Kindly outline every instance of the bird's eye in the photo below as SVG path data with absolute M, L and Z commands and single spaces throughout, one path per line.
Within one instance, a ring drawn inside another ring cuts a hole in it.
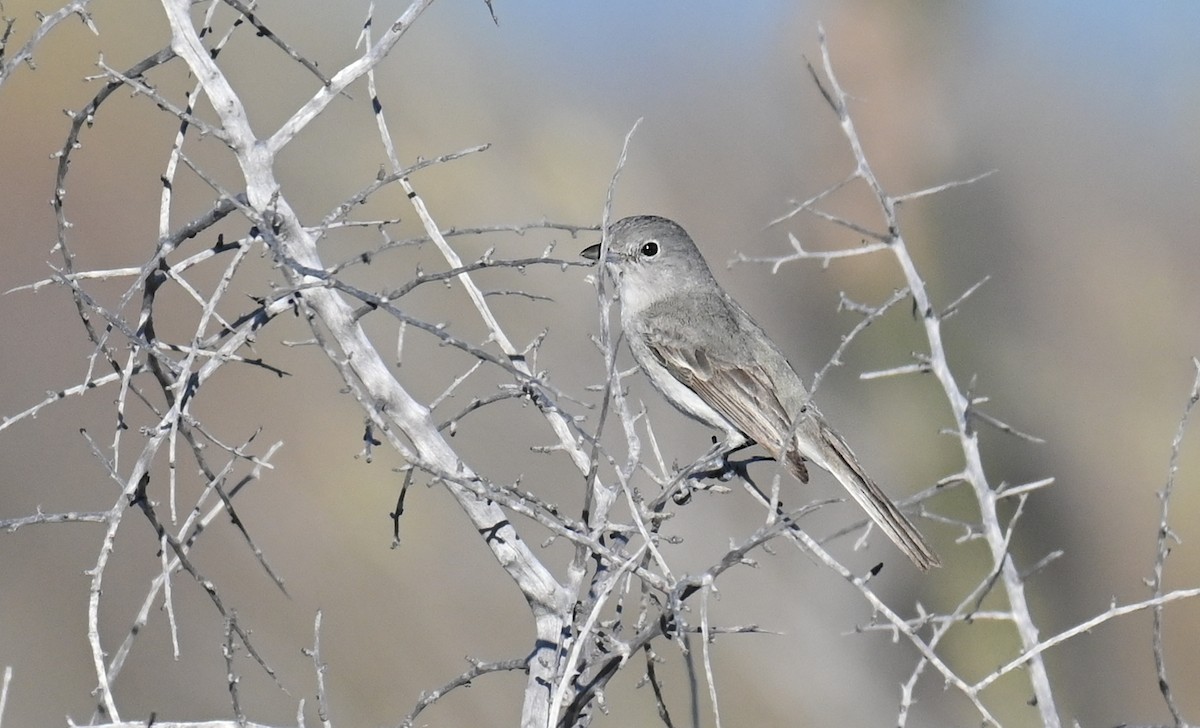
M 651 240 L 646 242 L 641 246 L 640 251 L 641 254 L 646 257 L 653 257 L 659 253 L 659 245 L 657 241 Z

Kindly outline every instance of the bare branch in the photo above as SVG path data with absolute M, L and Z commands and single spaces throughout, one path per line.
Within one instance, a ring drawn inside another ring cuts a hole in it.
M 971 185 L 996 173 L 999 170 L 993 169 L 967 179 L 949 182 L 929 188 L 910 193 L 899 195 L 894 198 L 895 202 L 900 203 L 935 195 L 939 193 L 960 187 Z
M 1156 541 L 1156 552 L 1150 586 L 1155 599 L 1163 598 L 1163 574 L 1167 557 L 1171 549 L 1171 543 L 1179 540 L 1169 526 L 1169 510 L 1179 466 L 1179 455 L 1190 416 L 1200 398 L 1200 360 L 1193 358 L 1192 362 L 1195 373 L 1192 388 L 1171 444 L 1167 481 L 1159 495 L 1160 505 L 1160 518 Z M 1160 603 L 1153 608 L 1153 631 L 1152 644 L 1159 689 L 1177 728 L 1184 728 L 1187 724 L 1174 697 L 1168 680 L 1162 635 L 1163 629 L 1163 607 Z
M 6 665 L 4 671 L 3 680 L 0 684 L 0 725 L 2 725 L 5 708 L 7 703 L 9 688 L 12 677 L 12 669 L 11 665 Z
M 1014 670 L 1025 668 L 1045 651 L 1074 637 L 1088 632 L 1100 625 L 1119 617 L 1148 609 L 1156 609 L 1175 601 L 1200 597 L 1200 588 L 1176 590 L 1150 599 L 1121 606 L 1114 605 L 1108 610 L 1040 642 L 1000 667 L 970 687 L 971 694 L 978 694 L 1004 675 Z
M 467 661 L 471 664 L 471 668 L 439 688 L 422 693 L 417 704 L 405 717 L 400 725 L 404 728 L 411 728 L 415 723 L 417 716 L 424 710 L 456 689 L 463 687 L 470 687 L 476 679 L 485 675 L 498 672 L 523 671 L 528 669 L 528 659 L 523 658 L 493 662 L 487 662 L 467 657 Z
M 308 60 L 268 28 L 254 13 L 251 8 L 239 0 L 222 0 L 244 16 L 246 20 L 257 30 L 259 35 L 267 38 L 286 53 L 289 57 L 298 63 L 321 81 L 327 87 L 331 85 L 331 81 L 324 76 L 313 62 Z
M 0 87 L 6 81 L 20 64 L 24 63 L 36 69 L 33 57 L 34 50 L 55 27 L 71 15 L 77 15 L 93 34 L 100 34 L 87 10 L 92 0 L 72 0 L 56 11 L 42 17 L 39 26 L 24 45 L 11 56 L 5 59 L 5 51 L 15 21 L 8 20 L 0 44 Z
M 731 262 L 760 263 L 771 264 L 771 273 L 776 273 L 787 263 L 800 260 L 813 259 L 819 260 L 823 267 L 827 267 L 832 260 L 870 254 L 887 249 L 888 245 L 878 234 L 853 226 L 855 230 L 878 241 L 857 248 L 832 251 L 810 251 L 805 249 L 799 239 L 789 232 L 788 238 L 795 252 L 785 256 L 763 256 L 757 257 L 747 256 L 739 252 Z M 813 214 L 830 219 L 836 219 L 814 210 Z M 845 222 L 837 218 L 837 222 Z
M 908 297 L 908 289 L 900 289 L 893 292 L 891 296 L 876 308 L 868 310 L 862 320 L 848 333 L 842 336 L 838 347 L 824 366 L 817 372 L 809 389 L 809 396 L 814 397 L 828 370 L 833 366 L 839 366 L 843 363 L 841 357 L 853 339 L 894 305 Z M 843 295 L 843 304 L 847 301 Z
M 834 71 L 823 27 L 819 32 L 824 75 L 830 86 L 820 86 L 836 115 L 857 164 L 855 171 L 871 189 L 885 219 L 889 232 L 887 245 L 902 270 L 915 303 L 915 307 L 929 344 L 929 367 L 942 386 L 950 406 L 966 465 L 963 471 L 980 504 L 983 530 L 993 563 L 999 571 L 1013 615 L 1013 622 L 1027 657 L 1026 664 L 1042 722 L 1047 728 L 1056 728 L 1060 723 L 1050 681 L 1038 647 L 1040 640 L 1024 592 L 1024 584 L 1019 571 L 1008 556 L 1008 537 L 996 511 L 996 498 L 983 468 L 977 435 L 971 423 L 972 405 L 950 369 L 942 335 L 941 321 L 900 232 L 896 209 L 897 199 L 887 194 L 868 162 L 847 105 L 848 96 L 841 86 Z M 986 715 L 976 699 L 976 708 Z

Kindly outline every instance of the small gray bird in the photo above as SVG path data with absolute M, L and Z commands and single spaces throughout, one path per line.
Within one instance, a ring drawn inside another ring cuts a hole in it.
M 865 474 L 848 445 L 828 424 L 809 399 L 807 391 L 782 352 L 744 309 L 720 287 L 691 238 L 679 224 L 659 216 L 627 217 L 610 226 L 606 261 L 617 282 L 623 328 L 634 358 L 654 386 L 680 411 L 724 433 L 725 452 L 757 442 L 802 482 L 808 482 L 806 459 L 830 472 L 879 527 L 922 571 L 941 563 L 929 545 L 881 489 Z M 598 261 L 601 247 L 598 243 L 580 252 L 583 257 Z

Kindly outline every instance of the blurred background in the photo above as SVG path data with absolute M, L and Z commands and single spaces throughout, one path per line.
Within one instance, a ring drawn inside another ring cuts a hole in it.
M 736 254 L 784 254 L 789 231 L 814 249 L 857 245 L 858 237 L 811 218 L 766 224 L 853 170 L 846 143 L 804 65 L 818 60 L 821 22 L 868 156 L 888 190 L 897 194 L 997 170 L 984 181 L 905 206 L 903 230 L 935 300 L 944 306 L 985 275 L 992 277 L 946 325 L 952 366 L 995 416 L 1047 441 L 1037 446 L 985 429 L 982 444 L 993 483 L 1058 479 L 1030 499 L 1015 538 L 1017 563 L 1026 568 L 1054 549 L 1065 553 L 1028 583 L 1041 633 L 1051 635 L 1119 603 L 1146 599 L 1168 456 L 1200 351 L 1196 189 L 1200 180 L 1200 6 L 1186 3 L 1066 3 L 494 2 L 498 27 L 480 0 L 442 0 L 429 9 L 378 70 L 382 102 L 404 162 L 490 142 L 489 151 L 416 174 L 414 183 L 443 227 L 555 221 L 596 225 L 625 133 L 640 118 L 613 212 L 666 214 L 688 228 L 723 283 L 779 342 L 806 379 L 824 364 L 859 317 L 837 310 L 839 291 L 860 303 L 879 304 L 903 281 L 889 256 L 784 266 L 724 265 Z M 291 594 L 277 592 L 225 518 L 198 545 L 194 559 L 250 629 L 287 693 L 240 656 L 242 703 L 254 721 L 293 722 L 300 698 L 316 723 L 309 647 L 318 608 L 335 725 L 395 725 L 424 692 L 467 670 L 466 656 L 493 661 L 526 655 L 532 630 L 525 605 L 447 493 L 422 487 L 410 493 L 401 549 L 389 548 L 399 460 L 381 451 L 371 465 L 359 458 L 363 417 L 320 351 L 280 344 L 308 338 L 300 321 L 279 321 L 260 338 L 258 353 L 292 376 L 228 368 L 197 403 L 198 414 L 227 441 L 285 442 L 273 470 L 238 499 L 242 518 Z M 856 634 L 873 616 L 849 586 L 782 545 L 756 568 L 726 573 L 715 613 L 727 624 L 755 624 L 779 634 L 724 637 L 713 648 L 724 725 L 891 725 L 916 653 L 878 633 Z M 94 2 L 98 38 L 74 18 L 58 27 L 0 90 L 0 291 L 46 278 L 58 259 L 50 197 L 68 118 L 98 91 L 96 59 L 123 70 L 169 42 L 157 3 Z M 13 666 L 5 726 L 88 721 L 94 684 L 85 632 L 88 576 L 104 533 L 99 525 L 34 526 L 0 536 L 0 664 Z M 923 343 L 902 305 L 856 340 L 817 396 L 822 408 L 890 493 L 912 494 L 961 467 L 944 399 L 930 378 L 859 380 L 859 372 L 906 364 Z M 159 181 L 177 124 L 144 99 L 118 90 L 73 155 L 67 207 L 79 269 L 140 265 L 156 241 Z M 112 442 L 115 389 L 62 402 L 0 434 L 0 517 L 109 508 L 117 492 L 78 431 Z M 125 719 L 229 717 L 220 617 L 189 577 L 175 579 L 182 656 L 173 660 L 165 616 L 156 608 L 115 688 Z M 1046 654 L 1063 721 L 1089 726 L 1168 721 L 1153 667 L 1149 612 L 1107 624 Z M 495 298 L 497 312 L 519 346 L 548 330 L 537 363 L 557 386 L 592 403 L 604 371 L 587 337 L 599 329 L 594 294 L 582 267 L 481 273 L 484 288 L 521 289 L 555 301 Z M 0 296 L 0 414 L 11 416 L 85 377 L 90 350 L 67 291 L 55 287 Z M 372 180 L 386 160 L 361 83 L 281 154 L 279 176 L 293 205 L 312 223 Z M 537 413 L 509 403 L 465 422 L 454 442 L 477 469 L 577 511 L 583 483 L 563 458 L 528 452 L 553 440 Z M 856 569 L 887 561 L 876 589 L 901 610 L 949 610 L 987 569 L 983 548 L 951 526 L 923 522 L 948 567 L 921 577 L 882 541 L 857 554 L 848 540 L 831 546 Z M 242 31 L 220 58 L 264 136 L 316 91 L 317 82 L 267 41 Z M 366 2 L 264 1 L 259 17 L 329 74 L 353 59 Z M 743 493 L 699 497 L 671 522 L 678 568 L 699 568 L 762 523 L 760 512 Z M 131 513 L 106 576 L 100 634 L 110 651 L 122 640 L 158 568 L 153 531 Z M 1171 524 L 1181 540 L 1166 567 L 1167 588 L 1200 585 L 1198 433 L 1184 443 Z M 429 725 L 513 725 L 519 713 L 522 674 L 485 677 L 420 716 Z M 1168 675 L 1189 720 L 1200 720 L 1200 605 L 1186 600 L 1166 609 Z M 1014 655 L 1011 631 L 983 621 L 956 631 L 941 648 L 966 678 L 976 680 Z M 631 401 L 644 401 L 667 461 L 688 462 L 708 446 L 708 432 L 677 415 L 637 377 Z M 434 398 L 468 361 L 417 337 L 408 343 L 399 377 L 419 397 Z M 566 259 L 596 238 L 547 231 L 461 239 L 461 255 L 536 256 L 550 243 Z M 480 342 L 484 333 L 458 287 L 413 295 L 408 309 Z M 660 725 L 636 666 L 614 682 L 601 725 Z M 428 251 L 405 250 L 346 272 L 355 284 L 382 290 L 439 265 Z M 967 702 L 926 675 L 912 725 L 977 725 Z M 1037 723 L 1020 673 L 994 685 L 984 699 L 1007 726 Z M 420 234 L 400 190 L 387 190 L 354 218 L 403 217 L 393 236 Z M 231 190 L 243 187 L 220 143 L 194 139 L 187 151 Z M 52 2 L 6 1 L 2 13 L 16 20 L 8 52 L 24 43 Z M 206 210 L 211 193 L 181 173 L 173 225 Z M 877 229 L 880 219 L 862 190 L 846 190 L 826 207 Z M 332 263 L 374 246 L 377 233 L 331 234 L 324 250 Z M 686 685 L 679 655 L 663 644 L 665 683 L 681 718 Z M 175 99 L 193 84 L 178 61 L 151 78 Z M 966 494 L 947 495 L 930 508 L 956 518 L 972 516 Z M 396 348 L 396 325 L 380 317 L 367 323 L 384 350 Z M 849 509 L 827 509 L 813 530 L 828 533 L 851 518 Z M 470 382 L 450 412 L 503 379 Z M 830 497 L 838 491 L 822 475 L 803 496 Z M 392 20 L 406 3 L 381 0 L 375 17 Z M 128 281 L 95 286 L 114 301 Z M 568 551 L 556 545 L 545 554 L 560 569 Z M 196 315 L 180 295 L 180 327 Z M 228 221 L 228 235 L 244 235 L 245 222 Z

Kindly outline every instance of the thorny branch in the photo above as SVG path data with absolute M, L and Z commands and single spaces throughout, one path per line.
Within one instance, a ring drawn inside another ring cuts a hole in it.
M 72 120 L 58 158 L 53 203 L 61 265 L 52 276 L 13 291 L 59 286 L 69 291 L 93 351 L 79 381 L 0 421 L 0 433 L 64 400 L 102 391 L 114 401 L 112 438 L 104 445 L 86 429 L 80 433 L 117 495 L 108 511 L 42 513 L 0 520 L 0 530 L 64 523 L 102 523 L 99 551 L 88 574 L 87 637 L 95 677 L 96 725 L 145 725 L 121 720 L 116 679 L 159 603 L 178 652 L 174 578 L 182 572 L 198 585 L 221 618 L 226 684 L 235 719 L 202 725 L 253 725 L 234 657 L 243 649 L 277 685 L 276 673 L 193 548 L 217 518 L 228 518 L 266 576 L 282 591 L 284 577 L 271 567 L 235 499 L 270 469 L 283 443 L 219 436 L 197 413 L 212 379 L 230 363 L 283 377 L 288 369 L 253 352 L 255 343 L 285 314 L 297 314 L 364 412 L 366 452 L 385 444 L 405 459 L 404 484 L 425 475 L 452 495 L 530 608 L 534 621 L 528 654 L 492 661 L 468 659 L 471 668 L 421 695 L 400 723 L 409 727 L 430 706 L 487 675 L 516 671 L 527 674 L 521 723 L 529 727 L 586 726 L 605 706 L 605 690 L 640 651 L 662 723 L 674 725 L 658 664 L 673 644 L 690 664 L 698 654 L 704 678 L 688 686 L 694 718 L 704 696 L 720 726 L 721 665 L 710 649 L 714 640 L 767 631 L 755 625 L 720 625 L 709 607 L 726 571 L 753 565 L 757 554 L 782 538 L 842 578 L 871 608 L 874 620 L 860 631 L 884 631 L 916 650 L 917 663 L 901 689 L 899 725 L 909 722 L 916 684 L 927 672 L 966 697 L 984 723 L 998 725 L 984 691 L 1001 677 L 1019 669 L 1028 673 L 1044 726 L 1060 725 L 1042 654 L 1083 631 L 1145 608 L 1154 613 L 1153 646 L 1161 691 L 1177 727 L 1186 724 L 1168 683 L 1161 626 L 1166 604 L 1200 595 L 1196 588 L 1164 592 L 1163 571 L 1173 538 L 1168 511 L 1185 423 L 1200 394 L 1200 373 L 1173 444 L 1149 599 L 1119 606 L 1049 638 L 1040 638 L 1027 606 L 1023 581 L 1057 555 L 1050 554 L 1022 572 L 1010 553 L 1014 528 L 1031 495 L 1053 482 L 1050 478 L 1012 487 L 990 485 L 979 458 L 977 422 L 1019 437 L 1030 437 L 978 409 L 985 400 L 960 387 L 947 363 L 941 328 L 983 281 L 938 312 L 905 246 L 896 207 L 986 177 L 890 196 L 869 165 L 821 32 L 824 78 L 809 68 L 835 114 L 857 163 L 850 175 L 771 222 L 777 226 L 805 213 L 851 230 L 868 242 L 857 248 L 814 253 L 789 232 L 790 254 L 736 259 L 769 264 L 775 273 L 789 262 L 814 259 L 823 266 L 857 255 L 891 253 L 907 283 L 874 307 L 842 299 L 841 308 L 862 315 L 814 378 L 813 391 L 865 330 L 906 298 L 913 301 L 930 350 L 875 376 L 930 372 L 946 392 L 964 459 L 963 469 L 911 499 L 924 515 L 956 526 L 988 544 L 992 566 L 945 614 L 891 606 L 874 588 L 875 569 L 860 575 L 841 564 L 822 544 L 850 533 L 871 534 L 864 520 L 820 541 L 802 530 L 800 520 L 825 502 L 784 509 L 777 476 L 767 493 L 752 482 L 745 464 L 734 471 L 764 510 L 764 522 L 707 566 L 686 572 L 674 564 L 670 548 L 680 541 L 664 527 L 693 492 L 716 497 L 732 488 L 700 481 L 705 460 L 678 469 L 666 466 L 646 413 L 626 398 L 619 337 L 609 325 L 614 301 L 602 270 L 594 274 L 599 314 L 600 404 L 592 410 L 536 366 L 546 330 L 525 344 L 514 343 L 490 293 L 476 281 L 492 274 L 562 271 L 581 264 L 572 252 L 553 258 L 554 241 L 538 255 L 464 258 L 452 242 L 469 237 L 606 231 L 637 123 L 625 138 L 598 226 L 548 221 L 478 227 L 444 226 L 417 190 L 421 171 L 488 150 L 487 143 L 403 165 L 395 148 L 374 74 L 432 0 L 416 0 L 373 40 L 373 7 L 360 35 L 362 53 L 331 76 L 275 32 L 251 2 L 223 0 L 239 14 L 219 38 L 212 23 L 221 2 L 211 0 L 197 23 L 192 0 L 161 0 L 172 32 L 169 45 L 123 71 L 100 64 L 102 87 Z M 178 128 L 163 169 L 157 235 L 143 264 L 79 271 L 67 201 L 70 162 L 117 89 L 156 106 Z M 278 178 L 277 155 L 338 98 L 352 104 L 355 84 L 365 85 L 388 168 L 318 220 L 306 222 L 288 201 L 294 186 Z M 469 462 L 447 440 L 472 413 L 516 403 L 537 408 L 552 445 L 530 448 L 535 479 L 546 452 L 562 453 L 577 473 L 578 502 L 551 503 L 534 487 L 494 481 L 483 464 Z M 226 42 L 245 24 L 319 82 L 319 88 L 276 129 L 257 138 L 247 108 L 217 59 Z M 114 651 L 99 616 L 106 575 L 131 505 L 151 528 L 160 552 L 132 625 Z M 983 618 L 1014 625 L 1022 648 L 986 677 L 968 682 L 939 647 L 952 630 Z M 438 395 L 421 400 L 396 375 L 404 347 L 423 353 L 404 333 L 410 329 L 424 346 L 450 348 L 469 363 L 447 375 Z M 488 335 L 479 343 L 448 324 L 419 318 L 401 303 L 433 282 L 443 284 L 448 296 L 462 296 Z M 446 267 L 428 273 L 418 268 L 387 290 L 373 290 L 347 277 L 359 268 L 425 246 L 435 247 Z M 0 31 L 0 86 L 61 20 L 77 14 L 95 32 L 84 0 L 76 0 L 46 18 L 21 50 L 5 56 L 13 24 Z M 886 231 L 833 215 L 819 206 L 856 182 L 868 186 L 880 207 Z M 383 190 L 400 188 L 420 224 L 420 235 L 395 238 L 400 214 L 379 220 L 354 220 L 353 211 Z M 242 182 L 228 190 L 185 150 L 198 135 L 220 139 L 239 166 Z M 952 487 L 970 488 L 981 505 L 980 523 L 963 523 L 926 509 L 927 500 Z M 322 261 L 317 243 L 354 228 L 377 230 L 378 240 L 330 265 Z M 310 649 L 319 721 L 332 726 L 318 612 Z M 181 225 L 176 186 L 190 173 L 211 191 L 204 211 Z M 187 333 L 168 337 L 162 318 L 164 291 L 178 292 L 193 308 Z M 389 366 L 361 324 L 371 317 L 389 317 L 397 328 L 395 367 Z M 183 63 L 197 83 L 181 100 L 156 85 L 158 69 Z M 246 263 L 257 254 L 269 258 L 281 280 L 253 279 Z M 529 547 L 533 535 L 571 547 L 565 564 L 550 563 L 552 551 Z M 452 408 L 453 397 L 485 377 L 495 390 Z M 1009 608 L 984 611 L 980 606 L 993 589 L 1004 589 Z M 490 291 L 544 300 L 534 285 Z M 127 281 L 114 304 L 94 285 Z M 1016 504 L 1015 515 L 1002 522 L 995 505 L 1004 498 Z M 7 669 L 0 695 L 1 720 L 12 674 Z M 214 109 L 215 123 L 195 111 L 201 99 Z M 152 719 L 154 726 L 200 725 Z M 398 542 L 402 499 L 393 515 Z M 647 466 L 646 441 L 658 467 Z M 231 294 L 249 290 L 249 304 Z
M 1047 650 L 1106 621 L 1149 608 L 1156 615 L 1154 646 L 1163 695 L 1178 725 L 1183 725 L 1164 675 L 1159 619 L 1165 603 L 1200 596 L 1200 589 L 1182 589 L 1163 595 L 1160 575 L 1171 535 L 1166 517 L 1178 449 L 1187 417 L 1186 412 L 1172 448 L 1172 476 L 1162 494 L 1163 512 L 1151 599 L 1128 605 L 1113 604 L 1108 611 L 1050 637 L 1040 637 L 1025 596 L 1025 580 L 1061 554 L 1054 552 L 1023 571 L 1011 554 L 1011 538 L 1030 494 L 1053 483 L 1053 477 L 1016 487 L 991 486 L 980 457 L 977 421 L 1034 444 L 1043 442 L 978 409 L 985 400 L 960 387 L 949 365 L 941 326 L 984 281 L 973 285 L 939 313 L 909 252 L 896 215 L 900 204 L 982 180 L 992 172 L 908 194 L 889 195 L 868 161 L 849 110 L 849 96 L 836 77 L 823 29 L 820 36 L 823 76 L 809 63 L 810 74 L 834 113 L 854 156 L 856 168 L 842 181 L 799 204 L 770 224 L 777 226 L 804 212 L 852 231 L 871 241 L 857 248 L 810 252 L 793 233 L 787 234 L 793 251 L 786 255 L 753 257 L 738 253 L 734 261 L 769 264 L 773 273 L 789 262 L 812 259 L 825 267 L 835 260 L 863 255 L 890 253 L 906 278 L 907 290 L 929 346 L 928 352 L 916 353 L 914 363 L 897 365 L 887 370 L 863 374 L 864 379 L 905 374 L 934 374 L 945 394 L 956 424 L 952 431 L 960 444 L 964 462 L 962 470 L 946 477 L 935 486 L 912 499 L 922 501 L 950 485 L 968 485 L 980 507 L 980 522 L 964 524 L 967 539 L 982 538 L 988 545 L 993 567 L 967 592 L 956 607 L 944 615 L 922 611 L 917 618 L 903 619 L 882 607 L 865 583 L 856 585 L 887 622 L 869 627 L 906 636 L 922 654 L 909 680 L 903 684 L 898 724 L 908 725 L 916 681 L 932 664 L 944 682 L 967 695 L 985 723 L 999 725 L 982 700 L 984 690 L 1002 676 L 1019 669 L 1027 673 L 1043 726 L 1054 728 L 1060 725 L 1051 680 L 1042 657 Z M 972 683 L 960 677 L 955 668 L 937 656 L 936 647 L 952 629 L 982 618 L 1000 620 L 1013 626 L 1023 647 L 1017 655 L 981 680 Z M 886 233 L 820 210 L 817 204 L 854 182 L 866 184 L 877 202 Z M 1008 609 L 984 613 L 978 609 L 987 594 L 998 585 L 1004 590 Z M 1016 497 L 1019 506 L 1005 523 L 996 507 L 999 500 Z M 917 630 L 932 629 L 929 639 L 917 637 Z M 845 341 L 832 360 L 836 361 L 845 347 Z M 1198 396 L 1194 390 L 1188 412 Z

